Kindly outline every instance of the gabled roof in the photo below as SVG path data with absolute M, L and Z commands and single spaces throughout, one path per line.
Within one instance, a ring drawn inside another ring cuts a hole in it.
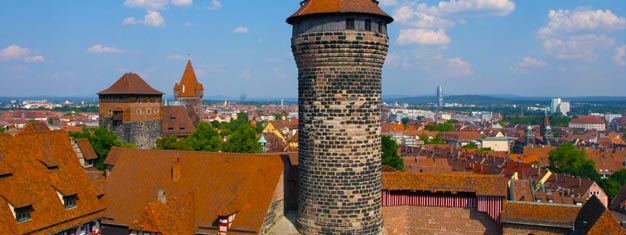
M 146 207 L 157 199 L 161 190 L 167 195 L 183 195 L 192 191 L 195 195 L 194 207 L 197 213 L 194 218 L 185 218 L 195 222 L 195 228 L 198 233 L 216 233 L 217 227 L 213 227 L 213 222 L 217 220 L 220 208 L 225 207 L 229 210 L 238 210 L 231 229 L 235 231 L 249 231 L 253 233 L 259 233 L 271 203 L 272 198 L 284 168 L 284 164 L 281 155 L 216 153 L 184 151 L 141 150 L 134 149 L 112 148 L 109 158 L 113 153 L 118 157 L 115 166 L 107 179 L 105 187 L 108 219 L 102 221 L 106 224 L 130 225 L 143 214 Z M 177 168 L 180 175 L 173 177 L 173 166 Z M 240 201 L 238 208 L 234 208 L 238 203 L 229 203 Z M 129 189 L 133 190 L 132 194 L 127 193 Z
M 188 115 L 188 111 L 185 106 L 162 106 L 162 113 L 163 117 L 162 122 L 162 129 L 163 135 L 189 136 L 195 131 L 195 127 L 191 119 Z
M 85 139 L 81 139 L 75 140 L 75 141 L 81 151 L 83 155 L 86 160 L 92 160 L 97 158 L 97 155 L 91 145 L 88 139 L 84 138 Z
M 131 230 L 158 233 L 164 235 L 191 234 L 195 234 L 196 224 L 194 219 L 188 219 L 196 217 L 195 198 L 193 193 L 188 193 L 184 195 L 169 197 L 165 197 L 164 202 L 157 200 L 150 202 L 138 218 L 133 221 L 129 228 Z
M 582 208 L 575 221 L 574 228 L 574 235 L 622 235 L 626 234 L 624 230 L 610 212 L 596 196 L 592 196 Z
M 104 213 L 104 206 L 98 202 L 97 190 L 89 180 L 81 167 L 67 135 L 61 131 L 49 131 L 37 133 L 25 133 L 14 136 L 0 135 L 0 165 L 6 165 L 13 171 L 11 176 L 0 179 L 0 227 L 4 234 L 49 234 L 102 217 Z M 11 211 L 9 204 L 17 208 L 32 205 L 31 220 L 18 224 Z M 66 210 L 63 204 L 59 199 L 57 191 L 65 195 L 77 194 L 76 208 Z M 41 155 L 48 155 L 47 158 L 56 163 L 56 168 L 51 169 L 40 162 Z
M 153 88 L 141 78 L 138 74 L 132 73 L 126 73 L 120 78 L 112 85 L 108 88 L 97 93 L 99 95 L 108 95 L 121 94 L 128 95 L 126 94 L 149 95 L 163 95 L 164 93 Z
M 287 19 L 287 23 L 292 24 L 299 17 L 319 14 L 340 13 L 361 13 L 382 16 L 390 24 L 394 19 L 379 8 L 377 1 L 370 0 L 307 0 L 302 2 L 299 10 L 298 10 Z
M 175 94 L 177 93 L 179 97 L 196 97 L 197 95 L 196 90 L 204 90 L 202 84 L 198 82 L 193 68 L 190 60 L 188 60 L 187 64 L 181 79 L 180 83 L 176 83 L 174 87 Z
M 502 223 L 508 223 L 532 225 L 554 227 L 571 228 L 574 221 L 581 208 L 580 206 L 559 204 L 529 202 L 507 201 L 504 206 L 501 216 Z
M 47 131 L 51 131 L 45 122 L 29 122 L 21 132 L 26 133 L 42 132 Z
M 502 176 L 498 175 L 483 175 L 455 173 L 443 174 L 429 173 L 407 172 L 383 172 L 382 183 L 383 190 L 409 190 L 435 192 L 466 192 L 475 193 L 480 196 L 501 196 L 506 197 L 507 191 L 506 179 Z

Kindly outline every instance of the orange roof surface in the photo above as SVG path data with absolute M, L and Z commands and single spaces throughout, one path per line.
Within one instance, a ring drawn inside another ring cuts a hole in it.
M 24 133 L 28 133 L 41 132 L 48 131 L 50 130 L 46 123 L 44 122 L 29 122 L 21 132 Z
M 229 234 L 241 234 L 237 231 L 246 231 L 259 234 L 284 168 L 283 160 L 280 155 L 260 154 L 242 154 L 177 151 L 145 150 L 113 148 L 108 157 L 112 154 L 118 156 L 113 169 L 106 182 L 105 187 L 108 217 L 102 222 L 121 225 L 133 225 L 133 221 L 139 221 L 134 225 L 139 225 L 147 206 L 161 207 L 149 204 L 157 200 L 160 189 L 167 195 L 183 195 L 193 192 L 195 196 L 193 207 L 196 211 L 195 218 L 183 218 L 194 222 L 195 231 L 201 233 L 216 233 L 217 227 L 212 224 L 217 219 L 221 208 L 225 207 L 237 212 Z M 156 217 L 156 224 L 165 223 L 168 217 Z
M 49 234 L 102 217 L 104 213 L 104 208 L 97 199 L 98 192 L 83 171 L 67 135 L 61 131 L 49 131 L 36 133 L 25 133 L 14 136 L 6 135 L 0 135 L 0 168 L 7 167 L 13 173 L 0 179 L 0 229 L 3 234 Z M 18 224 L 11 211 L 9 204 L 16 208 L 28 206 L 32 206 L 33 210 L 30 214 L 31 220 Z M 66 210 L 58 196 L 57 191 L 67 196 L 77 194 L 76 208 Z M 55 166 L 51 167 L 41 161 L 44 157 L 54 162 Z
M 188 136 L 192 134 L 196 130 L 192 120 L 188 115 L 187 108 L 184 106 L 162 106 L 162 112 L 163 116 L 162 123 L 162 133 L 165 135 Z
M 295 19 L 304 16 L 320 14 L 339 13 L 361 13 L 381 16 L 386 19 L 387 23 L 391 23 L 394 19 L 379 8 L 377 2 L 370 0 L 306 0 L 301 3 L 300 9 L 290 16 L 286 21 L 291 24 L 294 23 Z
M 97 93 L 99 95 L 127 94 L 152 95 L 163 95 L 164 93 L 153 88 L 141 78 L 138 74 L 132 73 L 126 73 L 120 78 L 110 87 Z
M 86 160 L 92 160 L 97 158 L 97 155 L 91 145 L 88 139 L 84 138 L 86 139 L 81 139 L 75 140 L 83 155 Z
M 603 118 L 598 116 L 590 115 L 588 116 L 581 116 L 570 120 L 570 123 L 587 124 L 605 124 L 605 122 Z
M 549 226 L 571 228 L 572 224 L 576 219 L 576 217 L 581 209 L 581 206 L 558 204 L 529 202 L 507 201 L 504 206 L 501 216 L 502 223 L 507 223 L 524 224 Z
M 179 97 L 196 97 L 197 95 L 196 90 L 204 90 L 202 84 L 198 82 L 192 64 L 190 60 L 188 60 L 187 64 L 181 79 L 180 83 L 176 83 L 174 87 L 175 94 L 178 94 Z
M 189 193 L 185 195 L 170 197 L 165 196 L 165 202 L 155 200 L 148 205 L 137 219 L 133 221 L 129 228 L 131 230 L 158 233 L 164 235 L 191 234 L 195 234 L 196 225 L 194 220 L 189 218 L 196 218 L 195 201 L 194 193 Z
M 473 192 L 477 195 L 496 196 L 502 196 L 506 197 L 507 191 L 506 179 L 502 176 L 498 175 L 485 175 L 469 174 L 449 173 L 445 174 L 429 173 L 407 172 L 384 172 L 382 177 L 383 185 L 383 189 L 388 190 L 413 190 L 435 192 Z
M 575 221 L 574 227 L 576 228 L 573 234 L 576 235 L 622 235 L 626 234 L 625 230 L 621 227 L 619 223 L 604 205 L 596 196 L 592 196 L 582 208 Z

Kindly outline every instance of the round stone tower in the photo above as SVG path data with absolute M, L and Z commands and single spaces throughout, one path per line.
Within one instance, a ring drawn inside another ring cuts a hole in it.
M 288 18 L 287 22 L 293 26 L 292 50 L 298 68 L 299 110 L 299 151 L 298 210 L 297 225 L 303 234 L 384 234 L 381 206 L 381 70 L 388 50 L 388 40 L 386 25 L 394 20 L 380 9 L 376 0 L 305 0 L 298 11 Z

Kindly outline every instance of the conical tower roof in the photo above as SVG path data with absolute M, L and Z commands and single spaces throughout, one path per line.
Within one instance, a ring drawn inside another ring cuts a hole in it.
M 178 94 L 179 97 L 197 97 L 197 90 L 203 90 L 203 84 L 199 83 L 196 77 L 192 64 L 190 60 L 188 60 L 187 64 L 181 79 L 180 83 L 176 83 L 174 87 L 175 94 Z
M 393 18 L 380 9 L 378 5 L 378 1 L 372 0 L 306 0 L 301 2 L 301 6 L 300 9 L 290 16 L 286 21 L 291 24 L 293 23 L 295 19 L 304 16 L 319 14 L 342 13 L 359 13 L 376 15 L 381 16 L 386 19 L 387 23 L 393 22 Z
M 138 74 L 132 73 L 126 73 L 112 85 L 108 88 L 97 93 L 97 94 L 102 95 L 128 94 L 147 95 L 163 95 L 164 93 L 153 88 L 141 78 Z

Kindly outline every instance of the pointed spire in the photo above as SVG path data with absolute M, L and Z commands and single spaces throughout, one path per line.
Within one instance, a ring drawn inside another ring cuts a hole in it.
M 202 96 L 203 92 L 203 84 L 199 83 L 196 77 L 192 64 L 190 60 L 188 60 L 183 75 L 182 75 L 180 83 L 176 83 L 174 88 L 174 92 L 176 96 L 181 97 L 191 97 Z

